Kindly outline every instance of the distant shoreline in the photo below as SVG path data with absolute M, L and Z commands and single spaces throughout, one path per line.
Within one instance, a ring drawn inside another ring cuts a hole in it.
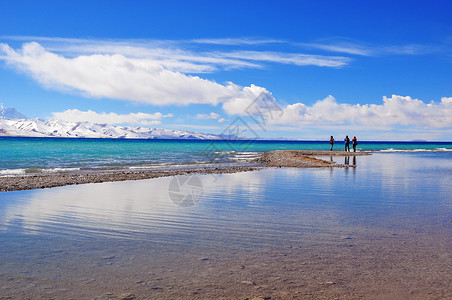
M 180 168 L 165 168 L 146 170 L 112 170 L 96 172 L 64 172 L 49 174 L 43 174 L 39 173 L 26 175 L 4 176 L 0 176 L 0 192 L 49 188 L 70 185 L 135 180 L 139 180 L 180 175 L 207 174 L 225 174 L 260 170 L 267 167 L 284 167 L 307 168 L 339 168 L 356 167 L 354 166 L 341 164 L 321 159 L 316 157 L 331 156 L 357 156 L 370 155 L 369 152 L 320 151 L 305 150 L 278 150 L 274 151 L 264 152 L 259 157 L 247 165 L 240 164 L 232 165 L 201 166 Z
M 308 139 L 304 140 L 290 139 L 264 139 L 232 137 L 228 138 L 224 137 L 220 137 L 213 139 L 189 138 L 163 138 L 159 137 L 147 138 L 114 137 L 93 137 L 71 136 L 66 137 L 64 136 L 41 136 L 13 135 L 3 134 L 0 130 L 0 138 L 13 138 L 48 139 L 81 140 L 85 139 L 88 140 L 115 140 L 122 141 L 126 140 L 135 141 L 167 141 L 206 142 L 217 142 L 222 141 L 227 143 L 242 142 L 277 142 L 300 143 L 324 143 L 328 149 L 330 147 L 329 140 L 322 139 L 320 140 L 312 140 Z M 359 143 L 366 144 L 378 143 L 397 144 L 397 143 L 404 144 L 442 144 L 447 145 L 452 143 L 452 141 L 444 141 L 412 140 L 359 140 Z M 336 147 L 341 148 L 343 142 L 339 140 L 335 143 Z

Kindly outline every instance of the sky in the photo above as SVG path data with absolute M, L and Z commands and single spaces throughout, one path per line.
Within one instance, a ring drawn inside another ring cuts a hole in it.
M 452 141 L 452 1 L 149 1 L 85 0 L 47 1 L 0 0 L 0 103 L 16 109 L 31 118 L 53 119 L 163 128 L 208 133 L 232 133 L 231 128 L 241 137 L 270 139 L 327 140 L 333 134 L 338 140 L 348 134 L 362 140 L 419 140 Z

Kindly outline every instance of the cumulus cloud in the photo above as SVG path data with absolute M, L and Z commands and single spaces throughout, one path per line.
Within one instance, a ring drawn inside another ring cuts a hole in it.
M 270 99 L 274 100 L 274 98 L 269 91 L 262 87 L 252 85 L 249 87 L 245 87 L 242 91 L 242 95 L 224 103 L 222 107 L 225 112 L 229 115 L 246 115 L 250 113 L 248 110 L 252 105 L 260 96 L 265 95 Z
M 200 104 L 209 104 L 214 105 L 237 99 L 257 96 L 249 93 L 249 89 L 255 89 L 254 85 L 243 88 L 231 82 L 223 85 L 214 81 L 169 70 L 154 60 L 134 58 L 129 58 L 119 54 L 112 55 L 106 54 L 83 55 L 72 58 L 65 57 L 48 51 L 36 42 L 23 44 L 23 48 L 17 51 L 5 44 L 0 44 L 0 51 L 4 53 L 0 58 L 5 60 L 9 64 L 32 76 L 45 87 L 62 90 L 75 90 L 89 97 L 129 100 L 137 102 L 159 105 L 186 105 L 195 103 Z
M 216 120 L 219 122 L 217 123 L 222 123 L 226 121 L 226 119 L 221 117 L 222 116 L 216 113 L 212 112 L 209 114 L 197 114 L 196 117 L 198 119 L 207 119 Z
M 85 121 L 93 123 L 106 124 L 121 124 L 128 123 L 132 124 L 151 125 L 157 125 L 161 124 L 161 118 L 174 117 L 170 114 L 165 115 L 159 112 L 153 114 L 145 113 L 131 113 L 127 114 L 105 113 L 106 112 L 98 113 L 91 110 L 85 111 L 81 111 L 77 109 L 70 109 L 63 112 L 53 112 L 53 117 L 56 119 L 68 121 L 73 122 L 83 122 Z
M 424 128 L 443 128 L 452 127 L 452 97 L 448 98 L 446 97 L 442 98 L 440 102 L 426 102 L 406 96 L 392 95 L 392 97 L 383 97 L 383 104 L 368 104 L 364 105 L 356 104 L 338 103 L 336 99 L 331 95 L 326 98 L 318 101 L 311 106 L 306 105 L 303 103 L 297 103 L 285 106 L 281 114 L 274 115 L 268 122 L 274 124 L 309 125 L 345 125 L 364 126 L 368 128 L 389 128 L 396 125 L 417 127 Z
M 196 117 L 198 119 L 219 119 L 220 117 L 220 115 L 213 112 L 209 113 L 211 114 L 197 114 Z

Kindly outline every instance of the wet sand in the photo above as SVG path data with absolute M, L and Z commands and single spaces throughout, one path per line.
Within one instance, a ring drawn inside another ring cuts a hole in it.
M 77 253 L 77 243 L 68 248 L 63 244 L 46 251 L 38 251 L 30 245 L 26 256 L 30 263 L 26 266 L 19 266 L 16 261 L 9 261 L 0 272 L 0 282 L 4 282 L 0 295 L 0 299 L 295 299 L 451 299 L 451 266 L 446 246 L 442 243 L 444 236 L 432 236 L 409 233 L 374 232 L 334 237 L 327 242 L 321 236 L 319 244 L 282 244 L 279 250 L 263 249 L 254 252 L 236 249 L 216 249 L 189 247 L 177 248 L 170 244 L 149 245 L 143 242 L 131 242 L 108 245 L 101 243 L 93 244 L 89 253 Z M 74 259 L 78 263 L 71 268 L 62 268 L 68 258 Z
M 0 191 L 13 191 L 49 188 L 68 185 L 94 183 L 147 179 L 179 175 L 200 174 L 223 174 L 252 171 L 261 169 L 265 167 L 295 167 L 299 168 L 340 167 L 355 167 L 324 160 L 313 157 L 330 156 L 353 156 L 370 155 L 366 152 L 323 151 L 289 150 L 280 150 L 262 153 L 261 157 L 252 162 L 249 166 L 236 165 L 205 167 L 200 166 L 196 167 L 169 169 L 142 170 L 138 171 L 130 170 L 115 170 L 91 172 L 64 173 L 46 174 L 34 174 L 15 176 L 4 176 L 0 177 Z

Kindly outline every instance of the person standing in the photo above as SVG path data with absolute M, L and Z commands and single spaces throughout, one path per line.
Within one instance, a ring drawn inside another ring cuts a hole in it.
M 334 150 L 333 149 L 334 144 L 334 140 L 333 136 L 331 136 L 330 141 L 330 146 L 331 144 L 330 151 Z
M 348 134 L 344 140 L 345 142 L 345 151 L 348 152 L 346 151 L 350 152 L 350 148 L 349 146 L 350 140 L 348 136 Z
M 353 144 L 353 151 L 356 152 L 356 147 L 358 144 L 356 136 L 354 136 L 352 140 Z

